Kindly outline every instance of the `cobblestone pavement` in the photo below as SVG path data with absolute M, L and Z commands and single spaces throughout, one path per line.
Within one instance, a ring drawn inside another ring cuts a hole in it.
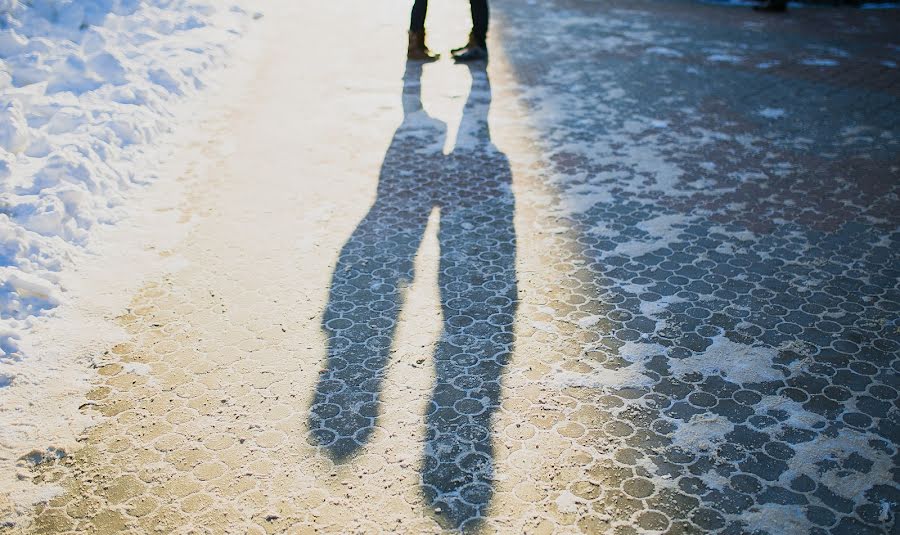
M 361 41 L 402 56 L 396 32 L 408 6 L 383 2 L 337 29 L 328 23 L 348 7 L 274 4 L 273 46 L 297 41 L 289 21 L 304 15 L 329 54 L 327 66 L 308 58 L 274 58 L 259 67 L 258 86 L 231 111 L 241 132 L 217 131 L 213 141 L 236 136 L 237 155 L 222 155 L 207 176 L 187 178 L 194 192 L 182 209 L 197 225 L 179 251 L 187 267 L 145 288 L 119 320 L 132 338 L 106 352 L 87 409 L 102 415 L 76 452 L 52 452 L 22 460 L 37 484 L 62 488 L 20 529 L 35 532 L 433 532 L 450 529 L 512 533 L 897 533 L 900 360 L 900 209 L 900 20 L 895 11 L 802 9 L 782 17 L 692 2 L 550 0 L 543 2 L 495 1 L 491 66 L 406 65 L 385 56 L 360 61 L 353 44 Z M 429 23 L 436 44 L 450 44 L 466 26 L 438 22 L 461 12 L 454 2 L 435 2 Z M 284 100 L 296 101 L 297 120 L 285 120 Z

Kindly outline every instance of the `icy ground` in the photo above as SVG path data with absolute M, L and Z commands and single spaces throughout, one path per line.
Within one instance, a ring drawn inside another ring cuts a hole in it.
M 180 104 L 202 93 L 214 73 L 228 63 L 230 51 L 257 14 L 246 11 L 239 2 L 201 0 L 45 0 L 0 0 L 0 367 L 0 388 L 16 380 L 15 362 L 23 358 L 20 341 L 45 316 L 66 299 L 66 288 L 60 284 L 59 272 L 71 264 L 74 255 L 91 250 L 91 235 L 99 225 L 111 224 L 124 217 L 122 203 L 137 188 L 154 181 L 160 140 L 172 129 Z
M 50 533 L 195 532 L 437 533 L 449 527 L 501 533 L 831 534 L 896 532 L 900 449 L 900 329 L 900 216 L 897 212 L 900 78 L 900 21 L 891 13 L 849 9 L 801 9 L 782 17 L 690 0 L 494 0 L 490 66 L 404 64 L 404 29 L 410 2 L 271 0 L 259 27 L 267 53 L 241 67 L 251 82 L 233 93 L 221 128 L 201 128 L 185 153 L 231 144 L 240 149 L 183 178 L 184 196 L 169 190 L 164 170 L 154 188 L 185 200 L 172 210 L 190 224 L 182 240 L 153 254 L 181 261 L 176 268 L 147 279 L 104 314 L 123 331 L 120 340 L 89 345 L 91 386 L 22 408 L 25 416 L 50 407 L 91 418 L 94 424 L 67 445 L 50 433 L 30 437 L 15 466 L 20 494 L 3 503 L 6 480 L 0 480 L 0 522 Z M 431 45 L 442 52 L 456 45 L 468 29 L 465 1 L 435 0 L 429 8 Z M 77 306 L 83 293 L 77 285 L 67 294 Z M 0 477 L 7 445 L 0 434 Z

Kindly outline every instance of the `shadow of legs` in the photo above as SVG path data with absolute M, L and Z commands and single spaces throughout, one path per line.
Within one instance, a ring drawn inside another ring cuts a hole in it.
M 342 459 L 351 455 L 366 441 L 373 431 L 377 417 L 380 388 L 402 299 L 402 285 L 413 279 L 413 259 L 426 225 L 430 206 L 406 206 L 407 210 L 400 209 L 379 199 L 360 223 L 342 250 L 332 280 L 330 297 L 323 319 L 323 327 L 328 336 L 328 364 L 320 377 L 310 411 L 309 424 L 312 435 L 319 444 L 326 447 L 336 459 Z
M 444 319 L 444 330 L 435 354 L 436 382 L 427 416 L 427 431 L 422 474 L 423 491 L 429 503 L 454 527 L 471 528 L 484 517 L 493 493 L 492 415 L 500 403 L 502 373 L 514 342 L 513 327 L 516 305 L 514 206 L 508 187 L 510 177 L 507 159 L 490 145 L 480 150 L 459 150 L 453 155 L 460 173 L 453 196 L 443 205 L 439 235 L 441 254 L 439 281 Z
M 500 402 L 502 372 L 513 346 L 513 328 L 517 295 L 515 268 L 516 246 L 509 160 L 491 142 L 487 119 L 491 98 L 490 85 L 484 66 L 469 66 L 473 83 L 452 155 L 441 153 L 446 127 L 423 111 L 420 95 L 421 66 L 408 62 L 403 95 L 404 120 L 396 132 L 382 165 L 376 202 L 341 251 L 323 321 L 328 340 L 328 361 L 317 386 L 309 418 L 311 435 L 339 461 L 357 452 L 373 432 L 378 412 L 379 393 L 401 303 L 403 282 L 413 280 L 413 260 L 433 206 L 441 209 L 439 240 L 441 250 L 439 282 L 444 322 L 442 335 L 435 352 L 436 382 L 426 418 L 427 429 L 421 488 L 429 504 L 440 509 L 440 518 L 463 530 L 476 525 L 484 517 L 493 493 L 492 417 Z
M 445 158 L 441 151 L 446 131 L 444 123 L 428 116 L 421 104 L 422 62 L 407 62 L 402 95 L 404 118 L 394 135 L 381 166 L 376 201 L 342 249 L 331 283 L 329 301 L 323 316 L 323 328 L 328 338 L 327 364 L 318 382 L 309 417 L 310 432 L 315 442 L 327 448 L 335 459 L 341 460 L 353 454 L 369 439 L 376 423 L 381 385 L 402 300 L 403 285 L 413 280 L 413 261 L 420 243 L 440 185 L 438 178 Z

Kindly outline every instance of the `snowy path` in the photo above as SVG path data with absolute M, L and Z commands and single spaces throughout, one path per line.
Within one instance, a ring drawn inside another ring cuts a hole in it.
M 173 158 L 185 141 L 199 137 L 186 131 L 214 121 L 197 103 L 208 101 L 224 77 L 239 77 L 239 70 L 225 71 L 224 66 L 238 64 L 252 49 L 247 34 L 256 16 L 233 3 L 198 0 L 152 0 L 144 2 L 94 0 L 30 2 L 0 1 L 0 488 L 31 493 L 38 488 L 15 479 L 17 458 L 39 443 L 67 449 L 90 418 L 77 408 L 93 377 L 89 365 L 98 348 L 113 342 L 120 335 L 107 325 L 111 310 L 120 310 L 145 277 L 155 277 L 164 264 L 156 250 L 176 241 L 183 231 L 173 218 L 172 199 L 179 196 L 177 177 L 201 155 Z
M 136 293 L 115 318 L 128 340 L 97 352 L 97 381 L 81 408 L 98 419 L 74 451 L 23 461 L 22 472 L 51 498 L 15 521 L 24 532 L 306 532 L 433 532 L 458 526 L 510 533 L 705 532 L 891 532 L 900 492 L 893 478 L 898 453 L 897 214 L 898 74 L 887 65 L 899 52 L 877 41 L 891 27 L 853 11 L 833 34 L 812 31 L 826 19 L 812 11 L 784 21 L 696 3 L 614 2 L 602 9 L 593 2 L 555 0 L 555 10 L 518 2 L 496 2 L 491 64 L 487 71 L 444 62 L 404 71 L 402 30 L 407 4 L 352 1 L 365 16 L 346 17 L 350 3 L 274 2 L 261 22 L 265 48 L 216 128 L 185 147 L 186 155 L 206 152 L 213 163 L 182 176 L 184 239 L 160 252 L 170 269 Z M 446 50 L 466 33 L 464 3 L 443 1 L 431 7 L 432 44 Z M 845 62 L 865 77 L 841 79 L 813 59 Z

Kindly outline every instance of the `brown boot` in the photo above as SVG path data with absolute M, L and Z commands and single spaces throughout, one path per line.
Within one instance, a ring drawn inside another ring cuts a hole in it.
M 425 31 L 409 31 L 409 40 L 407 56 L 408 60 L 427 61 L 434 61 L 439 58 L 439 54 L 434 54 L 429 50 L 425 44 Z

